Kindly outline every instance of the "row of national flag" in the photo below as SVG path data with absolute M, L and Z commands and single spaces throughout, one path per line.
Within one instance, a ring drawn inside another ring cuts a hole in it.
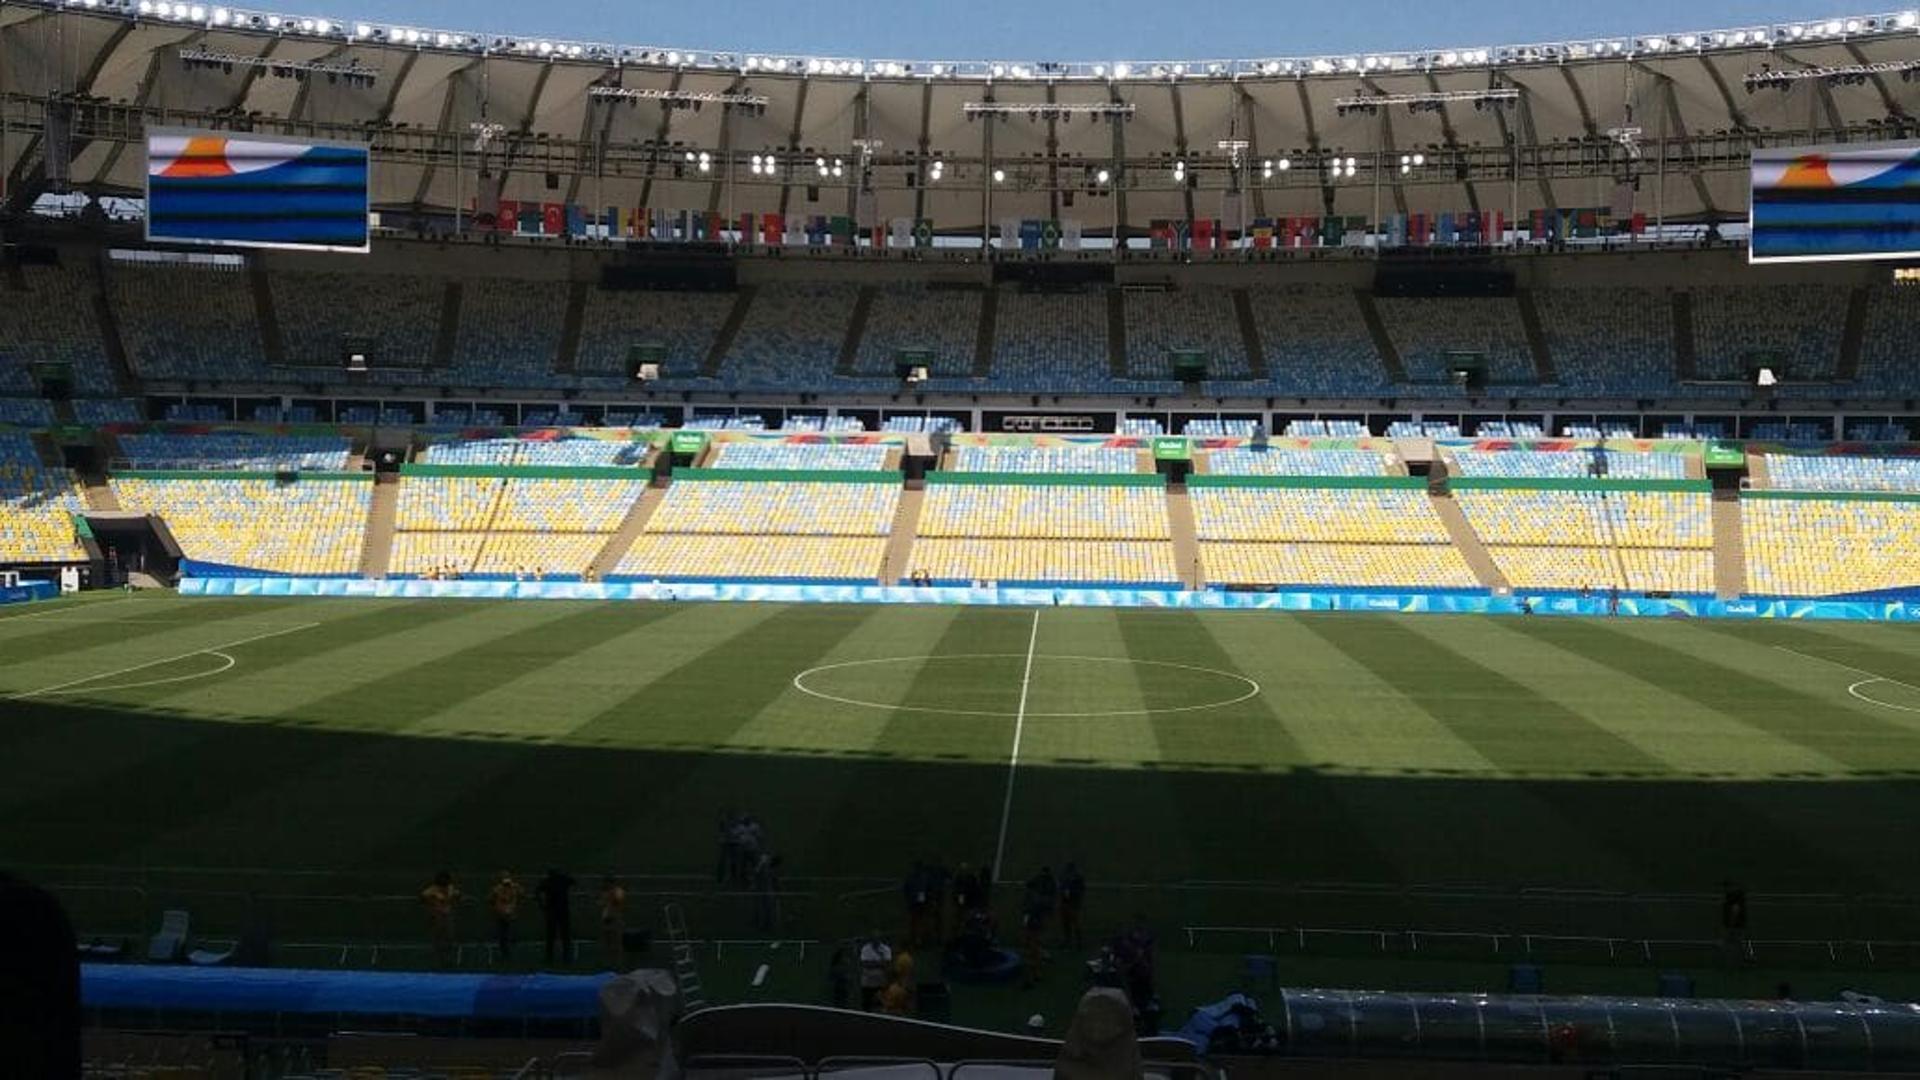
M 912 248 L 933 246 L 935 231 L 931 219 L 897 218 L 862 232 L 849 215 L 739 214 L 735 219 L 704 211 L 611 207 L 598 211 L 575 204 L 519 202 L 502 199 L 490 215 L 484 207 L 473 206 L 475 227 L 523 235 L 600 237 L 658 242 L 716 242 L 782 246 L 853 246 L 863 239 L 873 247 Z M 1161 250 L 1283 249 L 1366 245 L 1376 232 L 1364 216 L 1305 216 L 1257 217 L 1238 236 L 1217 218 L 1152 219 L 1147 232 L 1151 248 Z M 1501 244 L 1523 223 L 1509 223 L 1503 210 L 1389 214 L 1378 228 L 1379 244 L 1389 247 Z M 1622 216 L 1605 207 L 1531 211 L 1522 231 L 1534 242 L 1551 242 L 1645 233 L 1648 222 L 1644 212 Z M 1082 222 L 1074 219 L 1009 218 L 1000 220 L 998 233 L 1002 249 L 1042 250 L 1083 248 Z

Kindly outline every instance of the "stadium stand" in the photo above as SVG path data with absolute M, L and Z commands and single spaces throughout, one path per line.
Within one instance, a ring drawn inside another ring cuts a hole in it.
M 1920 325 L 1920 289 L 1882 285 L 1869 289 L 1855 385 L 1861 391 L 1899 397 L 1910 396 L 1913 384 L 1913 328 Z
M 1829 437 L 1826 427 L 1821 423 L 1807 422 L 1770 421 L 1753 424 L 1748 436 L 1757 440 L 1777 442 L 1825 442 Z
M 405 475 L 399 495 L 395 539 L 390 568 L 393 573 L 570 578 L 582 574 L 619 528 L 648 483 L 648 474 L 636 469 L 632 477 L 488 475 L 435 476 Z M 499 459 L 483 460 L 479 456 L 462 464 L 504 465 Z M 498 455 L 500 447 L 492 446 L 480 453 Z
M 36 398 L 0 398 L 0 424 L 28 427 L 44 427 L 52 424 L 55 418 L 51 405 L 46 401 Z
M 87 424 L 102 424 L 128 422 L 137 422 L 142 419 L 139 402 L 121 399 L 80 399 L 72 402 L 76 422 Z
M 894 416 L 886 418 L 883 422 L 881 430 L 885 432 L 900 433 L 955 433 L 963 430 L 959 421 L 948 417 Z
M 1698 374 L 1703 378 L 1743 382 L 1757 355 L 1776 353 L 1789 359 L 1783 377 L 1826 379 L 1834 374 L 1841 337 L 1841 313 L 1846 311 L 1848 298 L 1845 286 L 1803 285 L 1702 285 L 1692 288 Z
M 85 507 L 71 473 L 47 468 L 42 463 L 29 435 L 0 430 L 0 563 L 64 562 L 85 559 L 85 551 L 77 539 L 73 516 Z
M 884 467 L 891 447 L 885 444 L 763 443 L 721 443 L 710 467 L 729 469 L 828 470 L 877 470 Z
M 1871 442 L 1905 442 L 1912 441 L 1911 429 L 1903 424 L 1892 422 L 1868 422 L 1849 425 L 1845 432 L 1847 440 Z
M 1512 298 L 1482 298 L 1380 297 L 1374 300 L 1387 331 L 1401 354 L 1409 379 L 1417 383 L 1446 383 L 1449 353 L 1464 350 L 1485 354 L 1489 384 L 1525 384 L 1537 381 L 1531 354 L 1518 305 Z
M 551 372 L 559 350 L 563 321 L 568 305 L 568 288 L 565 282 L 498 278 L 471 278 L 462 282 L 461 314 L 449 375 L 467 384 L 508 387 L 543 387 L 562 383 Z
M 1683 491 L 1580 488 L 1561 489 L 1456 487 L 1453 496 L 1499 568 L 1515 587 L 1547 589 L 1619 588 L 1624 590 L 1699 593 L 1713 589 L 1711 501 L 1707 490 Z
M 149 379 L 265 379 L 267 375 L 255 301 L 248 276 L 242 268 L 219 265 L 161 266 L 115 263 L 108 275 L 109 290 L 134 373 Z
M 953 450 L 950 468 L 960 472 L 1074 474 L 1108 474 L 1140 472 L 1140 450 L 1098 446 L 1041 447 L 1019 446 L 963 446 Z
M 1602 425 L 1576 422 L 1563 425 L 1562 436 L 1569 438 L 1595 440 L 1633 439 L 1638 436 L 1633 427 L 1617 424 Z
M 345 471 L 351 456 L 351 440 L 335 436 L 276 436 L 245 433 L 163 434 L 126 433 L 117 437 L 121 459 L 134 469 L 218 469 L 260 471 Z
M 1473 434 L 1480 438 L 1517 439 L 1538 439 L 1544 437 L 1544 428 L 1539 423 L 1522 421 L 1488 421 L 1479 424 Z
M 1476 477 L 1571 478 L 1601 475 L 1616 479 L 1683 479 L 1687 476 L 1685 456 L 1674 453 L 1635 453 L 1608 449 L 1543 451 L 1449 449 L 1443 453 L 1452 474 Z
M 758 289 L 720 371 L 721 380 L 728 386 L 777 388 L 790 387 L 820 388 L 830 383 L 858 298 L 858 289 L 850 285 L 831 283 L 789 284 L 767 284 Z
M 1342 476 L 1376 476 L 1388 473 L 1392 457 L 1377 451 L 1353 449 L 1308 449 L 1240 447 L 1207 453 L 1208 472 L 1216 474 L 1239 475 Z
M 1181 433 L 1190 437 L 1214 438 L 1219 437 L 1248 438 L 1253 437 L 1262 425 L 1258 420 L 1229 420 L 1210 418 L 1200 418 L 1186 422 Z
M 30 265 L 18 267 L 24 292 L 0 289 L 0 358 L 10 357 L 18 364 L 3 391 L 34 392 L 32 382 L 24 378 L 30 365 L 37 363 L 69 364 L 75 392 L 82 395 L 106 395 L 116 393 L 116 382 L 107 355 L 93 301 L 97 289 L 91 271 L 51 266 Z M 1 358 L 0 369 L 8 368 Z
M 1122 435 L 1145 436 L 1161 435 L 1165 433 L 1164 425 L 1158 419 L 1150 418 L 1122 418 L 1117 425 L 1117 433 Z
M 229 409 L 222 405 L 211 403 L 172 403 L 165 406 L 164 419 L 170 422 L 197 423 L 221 422 L 234 419 Z
M 695 430 L 727 430 L 760 431 L 766 430 L 765 419 L 757 414 L 740 415 L 711 413 L 704 414 L 696 413 L 685 421 L 682 427 Z
M 370 482 L 311 479 L 159 478 L 112 476 L 110 485 L 122 508 L 160 515 L 189 559 L 292 575 L 339 575 L 358 572 L 373 486 Z
M 344 373 L 344 346 L 350 338 L 371 346 L 370 362 L 375 366 L 421 369 L 429 366 L 440 321 L 445 283 L 436 278 L 405 274 L 281 271 L 269 275 L 276 310 L 284 326 L 297 327 L 299 332 L 283 334 L 285 362 L 290 365 L 323 369 L 331 375 Z
M 594 288 L 587 293 L 575 370 L 581 373 L 628 377 L 628 349 L 635 345 L 659 345 L 665 349 L 660 361 L 662 378 L 678 381 L 697 378 L 738 297 L 726 292 L 610 291 Z
M 1458 424 L 1452 422 L 1434 421 L 1393 421 L 1388 428 L 1388 436 L 1394 438 L 1457 438 L 1462 435 Z
M 1778 498 L 1751 492 L 1740 501 L 1749 593 L 1765 596 L 1836 596 L 1885 590 L 1910 591 L 1920 587 L 1920 500 L 1818 495 Z
M 896 351 L 902 349 L 925 349 L 933 353 L 930 368 L 933 376 L 964 377 L 971 373 L 980 325 L 983 291 L 979 289 L 936 288 L 923 284 L 899 284 L 876 289 L 856 357 L 855 370 L 860 375 L 893 378 Z
M 1421 488 L 1195 487 L 1190 492 L 1205 581 L 1213 585 L 1475 588 L 1478 582 Z
M 996 299 L 994 359 L 990 384 L 997 389 L 1018 390 L 1055 389 L 1066 392 L 1097 392 L 1110 385 L 1107 354 L 1108 328 L 1107 298 L 1103 291 L 1035 292 L 1002 288 Z
M 1246 352 L 1231 291 L 1218 288 L 1200 287 L 1159 291 L 1131 291 L 1126 294 L 1127 366 L 1130 377 L 1157 382 L 1173 379 L 1168 355 L 1174 350 L 1196 349 L 1206 354 L 1209 378 L 1234 379 L 1249 375 Z
M 1666 291 L 1631 288 L 1592 287 L 1537 289 L 1531 295 L 1561 384 L 1571 390 L 1596 394 L 1650 396 L 1671 390 L 1675 375 L 1671 296 Z
M 1174 562 L 1164 488 L 1157 486 L 1083 485 L 1066 481 L 1056 484 L 934 483 L 928 487 L 916 541 L 910 554 L 911 570 L 948 583 L 990 582 L 1175 584 L 1181 579 Z
M 804 414 L 788 414 L 783 420 L 779 430 L 796 433 L 851 433 L 866 431 L 865 424 L 856 416 L 827 416 Z
M 1290 437 L 1322 437 L 1353 438 L 1366 437 L 1369 433 L 1365 425 L 1358 421 L 1340 420 L 1295 419 L 1288 422 L 1285 434 Z
M 656 578 L 876 581 L 883 572 L 888 534 L 898 510 L 900 487 L 893 483 L 797 482 L 784 478 L 778 481 L 683 480 L 674 483 L 617 569 L 620 575 Z
M 1768 453 L 1764 457 L 1771 488 L 1804 491 L 1920 492 L 1920 458 L 1884 458 L 1843 455 L 1785 455 Z
M 1272 384 L 1288 393 L 1302 395 L 1375 395 L 1386 391 L 1388 376 L 1351 290 L 1332 286 L 1258 286 L 1248 290 L 1256 327 L 1262 343 Z

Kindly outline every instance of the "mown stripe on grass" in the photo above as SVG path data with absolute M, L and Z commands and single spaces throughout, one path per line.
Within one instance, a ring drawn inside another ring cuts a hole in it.
M 1580 647 L 1570 647 L 1528 621 L 1491 619 L 1454 627 L 1460 645 L 1499 659 L 1498 667 L 1538 693 L 1552 695 L 1592 722 L 1656 757 L 1681 778 L 1702 779 L 1762 778 L 1780 773 L 1839 775 L 1846 767 L 1831 756 L 1751 725 L 1739 716 L 1708 707 L 1607 661 L 1607 649 L 1585 640 Z
M 329 829 L 301 844 L 311 866 L 347 867 L 390 836 L 487 782 L 488 776 L 473 771 L 477 766 L 505 767 L 526 743 L 505 728 L 507 724 L 564 733 L 570 719 L 592 708 L 593 693 L 585 680 L 588 663 L 606 665 L 643 648 L 645 640 L 675 609 L 651 605 L 632 609 L 582 609 L 555 621 L 528 627 L 448 657 L 434 666 L 469 664 L 490 669 L 459 690 L 459 700 L 401 730 L 410 735 L 425 734 L 424 723 L 465 716 L 515 752 L 475 755 L 454 744 L 477 741 L 480 731 L 443 739 L 393 738 L 394 731 L 377 732 L 374 739 L 340 743 L 341 754 L 315 756 L 279 781 L 208 817 L 155 840 L 140 852 L 146 862 L 179 861 L 212 843 L 250 848 L 261 845 L 247 837 L 237 844 L 226 833 L 233 822 L 285 820 L 305 808 L 327 807 Z M 550 693 L 533 700 L 502 698 L 502 693 L 565 667 L 581 677 L 581 694 Z M 354 791 L 353 799 L 339 802 L 332 796 L 341 791 Z
M 1356 833 L 1366 835 L 1398 868 L 1393 881 L 1456 882 L 1470 866 L 1474 877 L 1514 881 L 1536 880 L 1540 871 L 1534 845 L 1525 842 L 1487 843 L 1488 830 L 1514 829 L 1519 822 L 1542 838 L 1574 832 L 1553 807 L 1507 781 L 1499 766 L 1375 673 L 1304 625 L 1315 617 L 1214 613 L 1200 617 L 1230 658 L 1265 687 L 1262 698 L 1275 723 L 1292 734 L 1310 768 L 1321 774 L 1326 791 L 1345 809 Z M 1630 869 L 1603 850 L 1594 851 L 1595 877 L 1630 881 Z
M 578 725 L 571 741 L 634 748 L 579 751 L 571 748 L 526 746 L 503 768 L 426 815 L 414 818 L 361 860 L 364 866 L 418 865 L 423 854 L 444 848 L 450 835 L 476 829 L 501 856 L 541 863 L 554 850 L 610 852 L 611 865 L 655 867 L 662 871 L 710 868 L 713 815 L 719 806 L 747 799 L 762 806 L 818 794 L 772 784 L 764 791 L 741 780 L 754 756 L 724 752 L 737 726 L 782 692 L 793 671 L 802 669 L 873 613 L 871 608 L 801 606 L 752 608 L 753 623 L 720 640 L 706 639 L 697 652 Z M 709 616 L 724 621 L 738 617 L 715 604 Z M 777 822 L 774 808 L 761 813 Z
M 1737 626 L 1719 621 L 1703 622 L 1699 625 L 1724 638 L 1763 648 L 1780 647 L 1803 655 L 1794 662 L 1807 664 L 1816 681 L 1823 667 L 1844 693 L 1846 687 L 1861 679 L 1876 677 L 1920 688 L 1920 654 L 1898 647 L 1903 637 L 1920 644 L 1920 634 L 1882 634 L 1867 638 L 1835 632 L 1841 624 L 1814 624 L 1799 620 L 1756 620 L 1753 624 Z M 1920 714 L 1902 714 L 1892 709 L 1882 717 L 1911 730 L 1920 731 Z M 1827 662 L 1817 665 L 1809 656 Z
M 1537 692 L 1449 644 L 1436 626 L 1435 633 L 1420 633 L 1403 618 L 1370 616 L 1320 616 L 1301 619 L 1306 627 L 1367 668 L 1510 774 L 1566 773 L 1570 764 L 1575 776 L 1601 778 L 1623 774 L 1645 775 L 1666 771 L 1662 762 L 1586 719 L 1556 700 Z
M 141 777 L 108 777 L 95 787 L 62 794 L 85 805 L 114 804 L 127 818 L 94 830 L 98 854 L 115 854 L 204 819 L 218 823 L 227 842 L 212 850 L 245 861 L 271 857 L 273 849 L 315 823 L 296 807 L 264 829 L 262 820 L 244 818 L 228 811 L 257 793 L 282 788 L 304 772 L 322 766 L 329 758 L 312 754 L 293 760 L 276 755 L 273 724 L 202 724 L 199 738 L 149 758 L 140 765 Z M 368 718 L 367 728 L 379 732 L 430 700 L 479 692 L 543 637 L 554 640 L 555 623 L 589 614 L 586 610 L 547 609 L 542 605 L 504 605 L 440 627 L 439 632 L 417 635 L 413 650 L 390 634 L 383 637 L 389 649 L 417 661 L 400 672 L 308 705 L 299 712 L 324 719 L 326 726 L 346 730 L 353 719 Z M 486 627 L 485 639 L 428 660 L 432 645 L 462 638 L 446 631 L 463 625 Z M 376 771 L 362 778 L 362 783 L 410 783 L 418 778 Z M 324 745 L 342 752 L 351 744 L 333 741 Z M 57 817 L 49 807 L 42 817 Z
M 102 618 L 84 625 L 59 624 L 57 619 L 29 621 L 42 632 L 13 636 L 0 647 L 0 694 L 28 692 L 95 672 L 107 671 L 229 641 L 273 628 L 262 622 L 293 624 L 314 620 L 298 615 L 297 604 L 243 600 L 211 601 L 204 607 L 195 607 L 192 622 L 122 622 Z

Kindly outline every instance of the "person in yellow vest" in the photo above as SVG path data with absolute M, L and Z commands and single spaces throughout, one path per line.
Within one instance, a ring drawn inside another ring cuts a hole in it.
M 451 966 L 455 955 L 454 910 L 460 898 L 460 891 L 452 881 L 450 871 L 440 870 L 434 877 L 431 883 L 421 891 L 420 897 L 428 919 L 429 938 L 436 962 L 443 966 Z
M 499 963 L 505 964 L 510 960 L 513 941 L 513 925 L 524 890 L 509 870 L 502 870 L 487 894 L 489 907 L 494 920 Z
M 613 874 L 604 876 L 599 898 L 601 922 L 601 950 L 607 964 L 616 972 L 623 970 L 625 966 L 624 954 L 626 891 Z

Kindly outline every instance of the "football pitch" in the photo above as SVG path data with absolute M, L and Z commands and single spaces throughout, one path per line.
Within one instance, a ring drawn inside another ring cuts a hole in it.
M 1527 932 L 1614 957 L 1633 939 L 1716 939 L 1719 884 L 1733 879 L 1757 894 L 1752 937 L 1833 942 L 1920 940 L 1909 898 L 1920 893 L 1920 629 L 1867 624 L 875 606 L 107 597 L 0 612 L 0 861 L 61 889 L 83 930 L 135 931 L 166 903 L 189 904 L 210 934 L 260 894 L 273 896 L 282 940 L 417 939 L 416 888 L 444 865 L 477 894 L 498 868 L 623 874 L 643 905 L 680 898 L 698 936 L 756 938 L 749 902 L 714 884 L 719 813 L 751 811 L 785 864 L 780 936 L 822 941 L 901 922 L 898 881 L 915 859 L 1000 864 L 1004 881 L 1076 860 L 1091 881 L 1093 930 L 1144 914 L 1167 940 L 1228 952 L 1312 944 L 1300 933 L 1428 932 L 1427 948 L 1485 949 L 1484 933 Z

